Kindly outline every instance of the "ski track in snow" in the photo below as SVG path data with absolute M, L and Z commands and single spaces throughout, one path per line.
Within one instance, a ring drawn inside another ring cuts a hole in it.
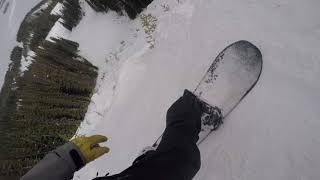
M 111 147 L 111 152 L 91 163 L 75 174 L 74 179 L 88 180 L 98 175 L 118 173 L 128 167 L 144 147 L 152 144 L 162 132 L 165 126 L 165 113 L 169 106 L 182 94 L 184 89 L 193 90 L 219 52 L 232 43 L 242 39 L 250 41 L 259 47 L 263 54 L 264 64 L 262 75 L 257 85 L 252 91 L 226 119 L 224 125 L 217 131 L 208 137 L 200 146 L 202 161 L 202 167 L 194 179 L 199 180 L 219 179 L 224 180 L 267 180 L 272 179 L 281 180 L 285 179 L 296 180 L 320 180 L 320 160 L 319 151 L 320 147 L 319 94 L 320 59 L 319 50 L 320 44 L 319 1 L 280 0 L 266 1 L 247 0 L 233 1 L 203 0 L 197 1 L 187 0 L 173 1 L 165 0 L 160 2 L 155 0 L 144 13 L 157 17 L 157 27 L 154 33 L 155 47 L 150 50 L 139 17 L 134 22 L 125 17 L 118 17 L 115 13 L 99 14 L 93 12 L 88 6 L 84 5 L 86 15 L 77 28 L 69 35 L 70 39 L 79 42 L 82 55 L 99 67 L 99 75 L 95 92 L 84 121 L 76 134 L 94 134 L 99 133 L 109 137 L 109 141 L 103 144 Z M 169 11 L 164 11 L 163 4 L 170 6 Z

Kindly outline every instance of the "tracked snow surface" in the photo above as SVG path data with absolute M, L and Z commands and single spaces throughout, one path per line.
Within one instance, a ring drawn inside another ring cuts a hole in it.
M 209 136 L 200 146 L 202 161 L 201 169 L 194 179 L 201 180 L 320 180 L 320 80 L 320 15 L 319 11 L 320 0 L 277 0 L 267 1 L 245 0 L 200 0 L 196 1 L 192 0 L 156 0 L 142 13 L 149 16 L 149 27 L 156 28 L 146 32 L 142 22 L 147 18 L 138 18 L 132 21 L 125 17 L 119 17 L 116 13 L 98 14 L 92 11 L 88 6 L 84 5 L 86 15 L 77 28 L 70 34 L 70 38 L 80 43 L 81 54 L 90 60 L 100 68 L 96 89 L 84 121 L 78 130 L 77 135 L 103 134 L 109 137 L 109 141 L 104 144 L 111 148 L 111 152 L 89 164 L 77 173 L 73 179 L 87 180 L 110 173 L 117 173 L 128 167 L 144 147 L 152 144 L 165 128 L 165 114 L 170 105 L 182 95 L 184 89 L 194 89 L 217 54 L 228 45 L 242 39 L 250 41 L 260 48 L 263 54 L 264 64 L 262 75 L 257 85 L 251 92 L 225 120 L 224 125 L 217 131 Z

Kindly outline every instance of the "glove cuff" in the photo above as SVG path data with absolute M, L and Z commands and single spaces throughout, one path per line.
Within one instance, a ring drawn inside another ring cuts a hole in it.
M 69 142 L 62 146 L 61 146 L 54 151 L 54 152 L 68 163 L 74 171 L 78 171 L 80 169 L 84 166 L 86 161 L 85 161 L 80 150 L 74 143 L 70 142 Z

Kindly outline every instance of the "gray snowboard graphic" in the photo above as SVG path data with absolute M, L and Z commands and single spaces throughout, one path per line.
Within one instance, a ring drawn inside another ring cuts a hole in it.
M 202 129 L 199 135 L 199 140 L 197 144 L 203 142 L 210 133 L 218 129 L 223 122 L 223 120 L 241 101 L 251 90 L 254 87 L 258 80 L 262 71 L 262 55 L 259 49 L 250 42 L 242 40 L 234 43 L 225 48 L 215 59 L 206 73 L 196 88 L 193 92 L 203 103 L 205 107 L 201 120 L 202 122 Z M 161 140 L 160 136 L 153 146 L 155 149 Z

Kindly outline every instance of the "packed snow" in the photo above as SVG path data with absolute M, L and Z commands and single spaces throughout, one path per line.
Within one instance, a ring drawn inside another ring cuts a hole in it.
M 320 75 L 320 28 L 318 8 L 320 1 L 314 0 L 301 1 L 297 0 L 285 1 L 281 0 L 267 1 L 242 0 L 238 1 L 228 0 L 223 1 L 211 0 L 194 1 L 190 0 L 171 1 L 167 0 L 161 1 L 155 0 L 143 14 L 150 14 L 157 19 L 156 30 L 152 35 L 155 40 L 154 48 L 150 48 L 140 18 L 130 21 L 113 13 L 104 14 L 96 14 L 85 5 L 86 15 L 79 26 L 71 34 L 70 39 L 80 42 L 81 53 L 100 68 L 96 90 L 84 121 L 76 134 L 102 134 L 109 137 L 109 141 L 103 144 L 111 148 L 111 152 L 86 166 L 75 175 L 74 179 L 86 180 L 101 175 L 118 173 L 128 167 L 144 147 L 152 144 L 165 128 L 165 112 L 175 100 L 182 95 L 184 89 L 193 90 L 217 54 L 229 44 L 242 39 L 250 41 L 261 49 L 264 60 L 264 65 L 262 75 L 257 85 L 251 92 L 225 120 L 224 124 L 217 132 L 213 133 L 200 146 L 202 161 L 201 169 L 194 179 L 199 180 L 210 180 L 214 179 L 227 180 L 267 180 L 271 179 L 284 180 L 320 180 L 320 132 L 319 110 L 320 100 L 320 84 L 318 79 Z

